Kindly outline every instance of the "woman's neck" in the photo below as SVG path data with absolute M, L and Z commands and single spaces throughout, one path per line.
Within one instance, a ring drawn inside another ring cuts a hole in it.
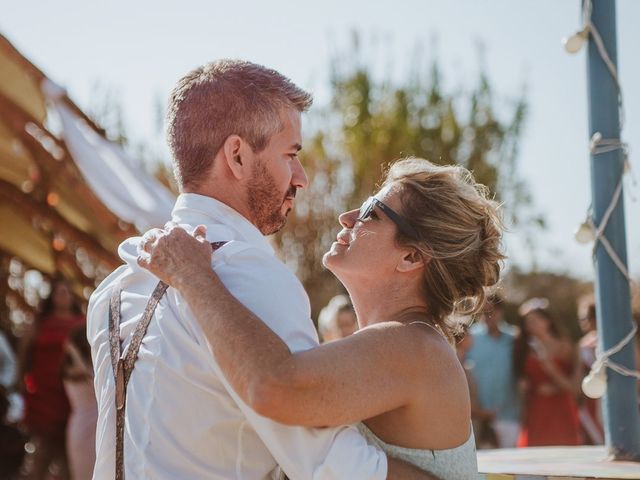
M 53 315 L 58 317 L 65 318 L 69 318 L 74 317 L 74 315 L 72 311 L 67 309 L 54 309 L 53 311 Z
M 538 339 L 539 340 L 543 342 L 548 342 L 554 340 L 554 339 L 553 335 L 550 332 L 544 331 L 536 335 Z
M 382 322 L 394 320 L 399 321 L 408 320 L 410 317 L 414 318 L 416 314 L 426 315 L 427 311 L 426 303 L 418 289 L 409 287 L 404 283 L 400 285 L 393 282 L 375 282 L 375 284 L 359 285 L 345 285 L 348 291 L 355 310 L 360 328 Z

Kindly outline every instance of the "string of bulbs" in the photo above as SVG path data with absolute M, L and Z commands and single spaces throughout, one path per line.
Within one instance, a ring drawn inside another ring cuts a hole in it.
M 588 212 L 586 221 L 580 225 L 575 235 L 578 242 L 584 244 L 593 242 L 593 254 L 594 260 L 597 247 L 601 244 L 613 262 L 632 287 L 634 283 L 624 263 L 615 251 L 604 233 L 613 212 L 618 204 L 622 194 L 624 174 L 630 172 L 627 144 L 618 139 L 609 139 L 603 138 L 600 132 L 595 132 L 590 141 L 590 151 L 593 156 L 620 150 L 623 154 L 624 168 L 610 202 L 598 226 L 596 225 L 590 207 Z M 606 393 L 607 385 L 606 369 L 608 368 L 622 375 L 633 377 L 640 380 L 640 371 L 629 369 L 612 360 L 612 356 L 621 350 L 634 339 L 638 329 L 636 324 L 632 321 L 632 329 L 625 337 L 614 346 L 604 351 L 596 351 L 596 358 L 587 376 L 583 379 L 582 389 L 586 396 L 593 398 L 600 398 Z M 600 34 L 591 19 L 592 7 L 592 0 L 584 0 L 583 5 L 583 28 L 568 38 L 562 41 L 567 52 L 573 54 L 578 52 L 591 35 L 598 52 L 615 82 L 618 94 L 618 105 L 621 131 L 624 123 L 624 111 L 622 99 L 622 91 L 617 70 L 605 47 Z

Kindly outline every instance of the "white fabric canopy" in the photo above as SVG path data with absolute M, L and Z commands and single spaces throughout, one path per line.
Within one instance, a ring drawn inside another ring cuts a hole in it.
M 140 163 L 132 159 L 119 144 L 109 141 L 100 135 L 82 118 L 74 112 L 61 101 L 52 95 L 50 99 L 61 120 L 63 128 L 63 137 L 70 153 L 85 179 L 101 201 L 115 214 L 122 219 L 136 226 L 138 230 L 145 231 L 153 227 L 162 227 L 171 217 L 171 213 L 175 198 L 167 188 L 145 171 Z M 42 89 L 47 92 L 47 88 Z

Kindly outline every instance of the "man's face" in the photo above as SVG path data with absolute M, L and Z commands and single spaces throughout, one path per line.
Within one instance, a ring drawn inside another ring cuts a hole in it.
M 286 218 L 293 207 L 297 189 L 306 187 L 308 183 L 307 177 L 298 157 L 298 153 L 301 148 L 301 114 L 297 111 L 288 109 L 281 112 L 281 121 L 284 128 L 278 133 L 271 137 L 265 149 L 256 156 L 253 171 L 248 183 L 248 203 L 254 225 L 265 235 L 273 234 L 280 230 L 286 222 Z
M 338 313 L 336 319 L 336 327 L 340 334 L 340 338 L 344 338 L 354 333 L 358 328 L 357 320 L 355 314 L 354 310 L 343 310 Z
M 489 328 L 495 328 L 499 325 L 502 315 L 502 310 L 499 306 L 493 305 L 488 303 L 485 307 L 483 311 L 483 319 L 486 324 Z

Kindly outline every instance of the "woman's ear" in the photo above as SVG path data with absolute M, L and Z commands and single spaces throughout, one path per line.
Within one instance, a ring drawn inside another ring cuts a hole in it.
M 400 272 L 409 272 L 420 269 L 424 268 L 430 259 L 425 257 L 422 253 L 417 250 L 412 248 L 404 253 L 404 254 L 399 261 L 396 268 Z

